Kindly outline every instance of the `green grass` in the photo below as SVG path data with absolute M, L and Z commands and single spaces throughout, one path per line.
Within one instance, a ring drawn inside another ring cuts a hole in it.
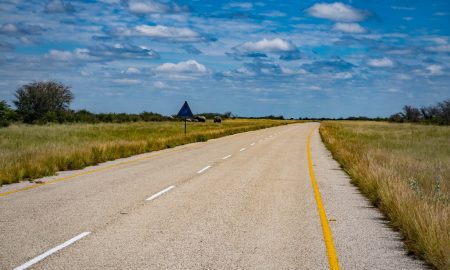
M 335 158 L 351 176 L 353 183 L 357 185 L 364 194 L 387 215 L 393 227 L 398 229 L 402 232 L 409 251 L 422 257 L 438 269 L 450 269 L 450 126 L 436 126 L 366 122 L 349 122 L 323 122 L 320 128 L 321 136 Z
M 59 171 L 77 169 L 107 161 L 142 153 L 168 148 L 187 143 L 204 141 L 211 139 L 242 132 L 292 123 L 293 121 L 236 119 L 223 121 L 222 124 L 206 123 L 188 123 L 188 135 L 184 136 L 184 122 L 145 122 L 114 124 L 58 124 L 41 126 L 31 125 L 13 125 L 9 127 L 0 129 L 0 185 L 52 175 Z

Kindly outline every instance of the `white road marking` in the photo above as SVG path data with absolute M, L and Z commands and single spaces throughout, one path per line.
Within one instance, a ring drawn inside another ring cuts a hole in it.
M 24 270 L 40 261 L 58 251 L 74 243 L 84 237 L 90 234 L 90 232 L 84 232 L 67 241 L 60 245 L 55 247 L 40 255 L 36 257 L 22 265 L 15 268 L 13 269 L 16 270 Z
M 244 148 L 240 149 L 240 152 L 247 150 L 245 149 L 247 148 Z
M 250 143 L 250 146 L 254 146 L 255 144 L 256 143 L 252 143 L 251 145 Z
M 233 155 L 228 155 L 222 158 L 223 160 L 227 159 Z
M 163 194 L 169 191 L 175 187 L 176 186 L 172 185 L 159 192 L 153 195 L 146 199 L 146 201 L 150 201 L 155 199 L 162 195 Z
M 206 166 L 206 167 L 202 169 L 197 172 L 199 174 L 205 171 L 211 167 L 212 166 Z

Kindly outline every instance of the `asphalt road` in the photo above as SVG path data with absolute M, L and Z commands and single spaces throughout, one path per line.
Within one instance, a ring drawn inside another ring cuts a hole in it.
M 192 144 L 106 163 L 79 171 L 63 172 L 59 176 L 41 179 L 52 183 L 0 197 L 0 269 L 111 269 L 330 269 L 329 256 L 330 248 L 325 245 L 321 221 L 308 166 L 307 149 L 308 133 L 319 124 L 311 123 L 285 126 L 238 134 L 202 143 Z M 382 216 L 359 194 L 324 147 L 316 129 L 311 136 L 311 155 L 318 186 L 333 240 L 332 247 L 341 269 L 425 269 L 422 263 L 407 256 L 399 236 L 388 228 Z M 25 184 L 2 187 L 0 193 L 20 188 Z

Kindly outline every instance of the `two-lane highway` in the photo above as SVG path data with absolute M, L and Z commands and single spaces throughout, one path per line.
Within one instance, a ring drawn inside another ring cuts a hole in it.
M 308 136 L 312 129 L 311 155 L 316 173 L 318 191 L 325 190 L 322 197 L 324 212 L 335 221 L 324 220 L 331 228 L 330 235 L 333 239 L 332 249 L 342 269 L 421 269 L 422 265 L 404 255 L 396 235 L 382 224 L 369 220 L 380 216 L 375 209 L 361 208 L 368 203 L 341 177 L 333 177 L 336 173 L 317 132 L 318 124 L 311 123 L 285 126 L 238 134 L 202 143 L 192 144 L 112 162 L 76 172 L 64 173 L 64 177 L 56 177 L 53 183 L 5 195 L 0 197 L 0 268 L 75 269 L 330 269 L 330 248 L 324 241 L 323 221 L 319 216 L 317 198 L 311 179 L 308 157 Z M 351 212 L 357 219 L 340 219 Z M 353 231 L 357 232 L 358 239 L 352 238 Z M 363 233 L 367 229 L 367 238 Z

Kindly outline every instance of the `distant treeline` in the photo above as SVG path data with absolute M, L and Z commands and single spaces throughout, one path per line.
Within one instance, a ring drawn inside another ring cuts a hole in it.
M 403 107 L 403 111 L 392 115 L 389 117 L 389 121 L 403 123 L 401 122 L 423 123 L 445 125 L 450 125 L 450 99 L 448 99 L 438 103 L 436 105 L 432 106 L 417 108 L 407 105 Z
M 21 122 L 31 124 L 62 123 L 119 123 L 145 121 L 180 121 L 174 116 L 164 116 L 160 114 L 152 112 L 143 112 L 139 114 L 115 113 L 93 113 L 86 110 L 70 110 L 69 106 L 74 97 L 69 87 L 57 81 L 46 81 L 42 82 L 35 82 L 24 85 L 17 90 L 13 102 L 17 109 L 11 108 L 6 101 L 0 99 L 0 127 L 8 126 L 12 122 Z M 450 125 L 450 98 L 433 106 L 417 108 L 408 105 L 403 107 L 403 111 L 390 116 L 389 118 L 371 118 L 363 116 L 342 118 L 317 118 L 301 117 L 297 119 L 302 120 L 320 121 L 329 120 L 354 120 L 377 121 L 406 122 L 435 124 L 446 125 Z M 204 116 L 208 119 L 212 119 L 216 116 L 219 116 L 223 119 L 234 118 L 243 118 L 226 111 L 225 113 L 207 113 L 197 114 Z M 283 115 L 276 116 L 272 115 L 260 117 L 246 117 L 244 118 L 283 120 L 285 119 Z
M 143 112 L 139 114 L 117 113 L 95 113 L 84 110 L 71 110 L 69 106 L 74 97 L 69 87 L 57 81 L 46 81 L 42 82 L 35 82 L 24 85 L 17 90 L 13 102 L 17 109 L 12 109 L 6 101 L 0 99 L 0 127 L 8 126 L 12 122 L 21 122 L 29 124 L 64 123 L 119 123 L 145 121 L 181 121 L 174 116 L 164 116 L 160 114 L 152 112 Z M 208 113 L 200 114 L 209 119 L 219 116 L 223 119 L 234 117 L 230 111 L 222 114 L 216 113 Z

